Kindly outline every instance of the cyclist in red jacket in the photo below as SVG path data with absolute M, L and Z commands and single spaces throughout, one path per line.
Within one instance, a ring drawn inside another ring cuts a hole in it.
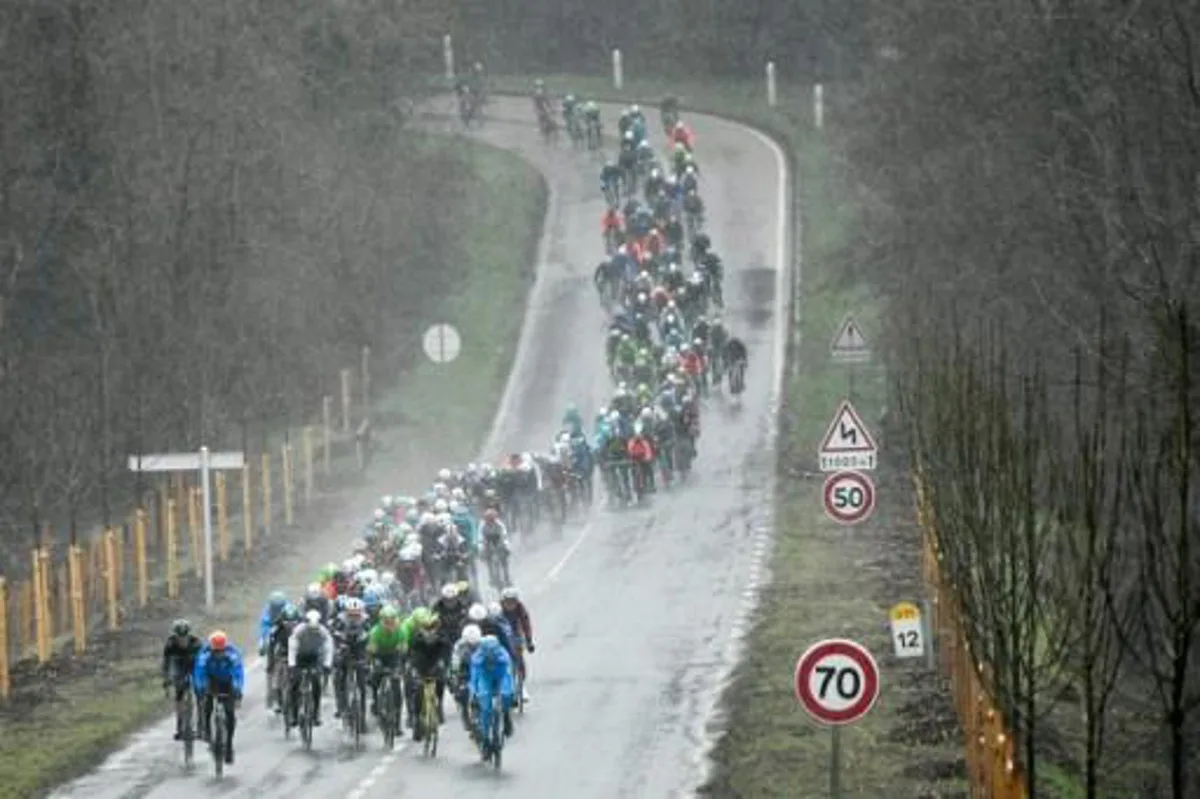
M 501 607 L 504 616 L 513 629 L 515 640 L 515 665 L 524 687 L 527 677 L 525 655 L 526 648 L 532 654 L 535 650 L 531 618 L 525 604 L 520 600 L 518 590 L 511 586 L 503 589 L 501 596 Z M 529 702 L 528 692 L 523 688 L 522 701 Z

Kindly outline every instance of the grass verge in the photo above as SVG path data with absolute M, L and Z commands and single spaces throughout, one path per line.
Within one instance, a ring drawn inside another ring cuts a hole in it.
M 961 736 L 948 692 L 938 673 L 923 664 L 893 659 L 886 610 L 900 600 L 919 600 L 924 594 L 919 565 L 919 535 L 902 453 L 885 451 L 876 477 L 879 499 L 874 517 L 852 528 L 842 528 L 825 518 L 821 498 L 822 475 L 816 473 L 816 453 L 839 399 L 848 395 L 879 439 L 886 400 L 886 379 L 881 369 L 870 365 L 851 367 L 831 363 L 828 345 L 845 313 L 852 312 L 869 337 L 881 310 L 865 288 L 849 280 L 844 258 L 855 231 L 857 206 L 838 172 L 830 137 L 836 130 L 814 131 L 810 87 L 781 87 L 777 107 L 767 108 L 764 84 L 631 81 L 618 93 L 604 77 L 546 76 L 548 89 L 604 100 L 637 101 L 652 109 L 668 92 L 677 96 L 684 107 L 733 117 L 772 133 L 789 152 L 793 175 L 797 257 L 802 267 L 798 314 L 801 344 L 790 353 L 791 378 L 787 381 L 781 416 L 775 547 L 770 562 L 771 583 L 764 589 L 742 660 L 722 701 L 727 730 L 713 751 L 713 774 L 701 793 L 718 797 L 828 796 L 830 736 L 797 706 L 791 679 L 796 659 L 807 645 L 826 636 L 855 638 L 873 650 L 882 670 L 882 697 L 868 717 L 842 731 L 842 796 L 883 797 L 966 796 Z M 497 79 L 500 89 L 527 92 L 532 78 L 508 77 Z
M 442 142 L 466 160 L 472 178 L 461 207 L 451 209 L 461 233 L 458 260 L 439 267 L 451 270 L 453 293 L 430 304 L 429 324 L 445 321 L 459 329 L 463 342 L 458 358 L 447 364 L 434 364 L 422 356 L 376 401 L 376 412 L 399 420 L 380 433 L 380 450 L 362 486 L 322 498 L 291 533 L 263 540 L 250 559 L 221 568 L 219 606 L 212 616 L 200 615 L 196 586 L 187 586 L 180 602 L 159 601 L 118 633 L 99 637 L 79 659 L 59 655 L 43 668 L 22 663 L 13 700 L 0 710 L 0 798 L 43 796 L 50 787 L 87 771 L 140 726 L 169 712 L 157 678 L 162 635 L 170 618 L 191 615 L 195 628 L 221 624 L 252 660 L 257 612 L 269 588 L 261 580 L 267 569 L 280 586 L 299 588 L 319 563 L 340 555 L 353 530 L 330 536 L 344 507 L 361 504 L 364 521 L 371 496 L 422 486 L 437 467 L 470 459 L 490 424 L 515 352 L 546 207 L 547 191 L 541 175 L 529 164 L 508 152 L 456 138 Z M 296 543 L 302 536 L 313 542 L 299 553 Z M 404 345 L 421 347 L 419 339 Z

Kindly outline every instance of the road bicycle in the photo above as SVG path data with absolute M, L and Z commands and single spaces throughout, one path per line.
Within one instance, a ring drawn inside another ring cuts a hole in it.
M 189 768 L 192 766 L 194 757 L 194 744 L 195 736 L 193 722 L 195 707 L 195 700 L 190 675 L 181 680 L 182 686 L 175 685 L 176 693 L 182 688 L 182 699 L 176 703 L 176 728 L 180 734 L 183 747 L 184 761 L 185 766 Z
M 343 725 L 352 736 L 354 746 L 357 750 L 362 747 L 362 736 L 365 730 L 365 722 L 362 711 L 362 687 L 359 682 L 359 667 L 355 664 L 347 668 L 345 688 L 346 706 L 343 718 Z
M 313 670 L 307 668 L 301 670 L 299 677 L 300 683 L 299 710 L 297 720 L 303 745 L 306 751 L 312 749 L 314 723 L 316 716 L 316 700 L 313 685 L 315 677 Z M 285 716 L 285 736 L 287 733 L 289 719 Z
M 379 714 L 380 728 L 383 735 L 385 745 L 389 750 L 394 748 L 395 740 L 401 728 L 402 718 L 402 684 L 399 670 L 390 667 L 382 676 L 376 699 Z
M 215 773 L 218 779 L 223 776 L 226 754 L 228 747 L 229 736 L 227 715 L 234 700 L 231 694 L 226 692 L 212 694 L 212 719 L 213 727 L 210 738 L 210 752 L 214 761 Z
M 421 696 L 420 729 L 424 739 L 424 754 L 428 757 L 436 757 L 439 737 L 440 723 L 437 707 L 437 680 L 436 676 L 421 677 Z

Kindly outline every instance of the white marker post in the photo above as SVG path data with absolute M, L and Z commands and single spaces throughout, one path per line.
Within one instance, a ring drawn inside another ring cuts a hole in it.
M 766 65 L 766 81 L 767 103 L 770 108 L 776 107 L 777 103 L 777 91 L 775 63 L 769 60 Z
M 128 456 L 128 469 L 137 472 L 151 472 L 200 471 L 202 484 L 204 541 L 205 551 L 205 606 L 211 609 L 214 603 L 211 490 L 211 470 L 240 470 L 244 468 L 245 458 L 243 452 L 231 452 L 211 453 L 207 447 L 201 447 L 198 453 L 175 453 Z
M 444 61 L 445 77 L 447 81 L 453 81 L 455 74 L 455 70 L 453 48 L 451 35 L 447 34 L 443 36 L 443 57 Z
M 823 129 L 824 106 L 823 99 L 823 85 L 817 82 L 813 89 L 813 109 L 814 123 L 817 130 Z
M 443 323 L 434 325 L 427 329 L 423 337 L 423 348 L 427 356 L 436 363 L 448 363 L 456 359 L 461 349 L 461 339 L 458 332 L 453 326 Z
M 612 60 L 613 84 L 615 89 L 620 90 L 623 88 L 623 72 L 622 55 L 619 48 L 614 48 L 612 52 Z

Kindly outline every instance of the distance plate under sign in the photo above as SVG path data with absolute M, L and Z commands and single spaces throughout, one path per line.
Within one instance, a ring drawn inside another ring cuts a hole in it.
M 819 453 L 819 465 L 822 472 L 837 471 L 846 469 L 873 470 L 876 466 L 877 446 L 867 427 L 849 400 L 843 400 L 839 406 L 823 440 Z

